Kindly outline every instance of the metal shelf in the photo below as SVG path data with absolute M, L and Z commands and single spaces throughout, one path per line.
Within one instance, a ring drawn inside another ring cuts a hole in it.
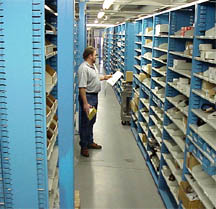
M 193 36 L 184 36 L 174 35 L 170 35 L 170 38 L 183 39 L 193 39 L 195 37 Z
M 172 71 L 184 76 L 191 79 L 191 71 L 185 70 L 176 70 L 172 67 L 168 67 L 168 69 L 170 69 Z
M 163 76 L 166 76 L 166 71 L 162 71 L 157 68 L 153 67 L 152 68 L 152 69 Z
M 188 55 L 185 54 L 181 52 L 169 51 L 169 53 L 175 55 L 187 58 L 192 59 L 192 56 Z
M 176 125 L 184 134 L 185 136 L 186 134 L 186 130 L 183 126 L 183 122 L 180 120 L 173 118 L 172 115 L 171 115 L 167 112 L 164 113 L 176 124 Z
M 187 93 L 178 88 L 177 85 L 172 82 L 168 82 L 169 85 L 178 91 L 182 94 L 189 98 L 190 95 Z
M 157 47 L 152 48 L 155 50 L 161 51 L 167 53 L 169 51 L 166 49 L 161 48 Z

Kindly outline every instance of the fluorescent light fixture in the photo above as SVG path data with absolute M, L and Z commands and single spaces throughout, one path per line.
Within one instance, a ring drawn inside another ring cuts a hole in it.
M 97 24 L 98 22 L 97 18 L 94 22 L 95 23 Z
M 47 10 L 52 11 L 51 8 L 46 5 L 44 5 L 44 8 Z
M 103 9 L 109 9 L 110 7 L 114 2 L 114 0 L 104 0 L 103 7 Z
M 87 24 L 87 27 L 97 27 L 104 28 L 109 27 L 113 27 L 116 25 L 110 24 Z
M 105 12 L 101 11 L 102 12 L 99 12 L 97 17 L 99 18 L 97 19 L 100 19 L 104 16 Z
M 53 11 L 49 6 L 45 5 L 44 4 L 44 8 L 52 13 L 56 16 L 58 16 L 58 13 Z

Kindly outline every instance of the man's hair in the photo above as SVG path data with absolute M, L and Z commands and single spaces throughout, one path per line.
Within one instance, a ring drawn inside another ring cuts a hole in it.
M 93 54 L 96 49 L 94 47 L 90 46 L 88 47 L 84 50 L 83 57 L 83 59 L 85 60 L 90 56 L 88 55 L 93 55 Z

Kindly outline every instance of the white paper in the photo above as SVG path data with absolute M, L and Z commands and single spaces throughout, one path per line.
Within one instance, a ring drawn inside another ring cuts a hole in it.
M 118 71 L 112 75 L 112 77 L 107 80 L 107 83 L 111 85 L 112 86 L 114 86 L 117 81 L 123 76 L 123 75 L 124 74 L 119 71 Z

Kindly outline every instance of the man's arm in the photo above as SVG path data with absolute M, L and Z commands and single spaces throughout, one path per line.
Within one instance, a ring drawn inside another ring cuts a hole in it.
M 83 102 L 83 106 L 84 110 L 88 116 L 89 113 L 89 110 L 91 106 L 89 105 L 87 100 L 86 93 L 86 88 L 79 88 L 79 94 Z
M 100 81 L 107 80 L 113 76 L 111 75 L 102 75 L 104 76 L 100 76 Z

